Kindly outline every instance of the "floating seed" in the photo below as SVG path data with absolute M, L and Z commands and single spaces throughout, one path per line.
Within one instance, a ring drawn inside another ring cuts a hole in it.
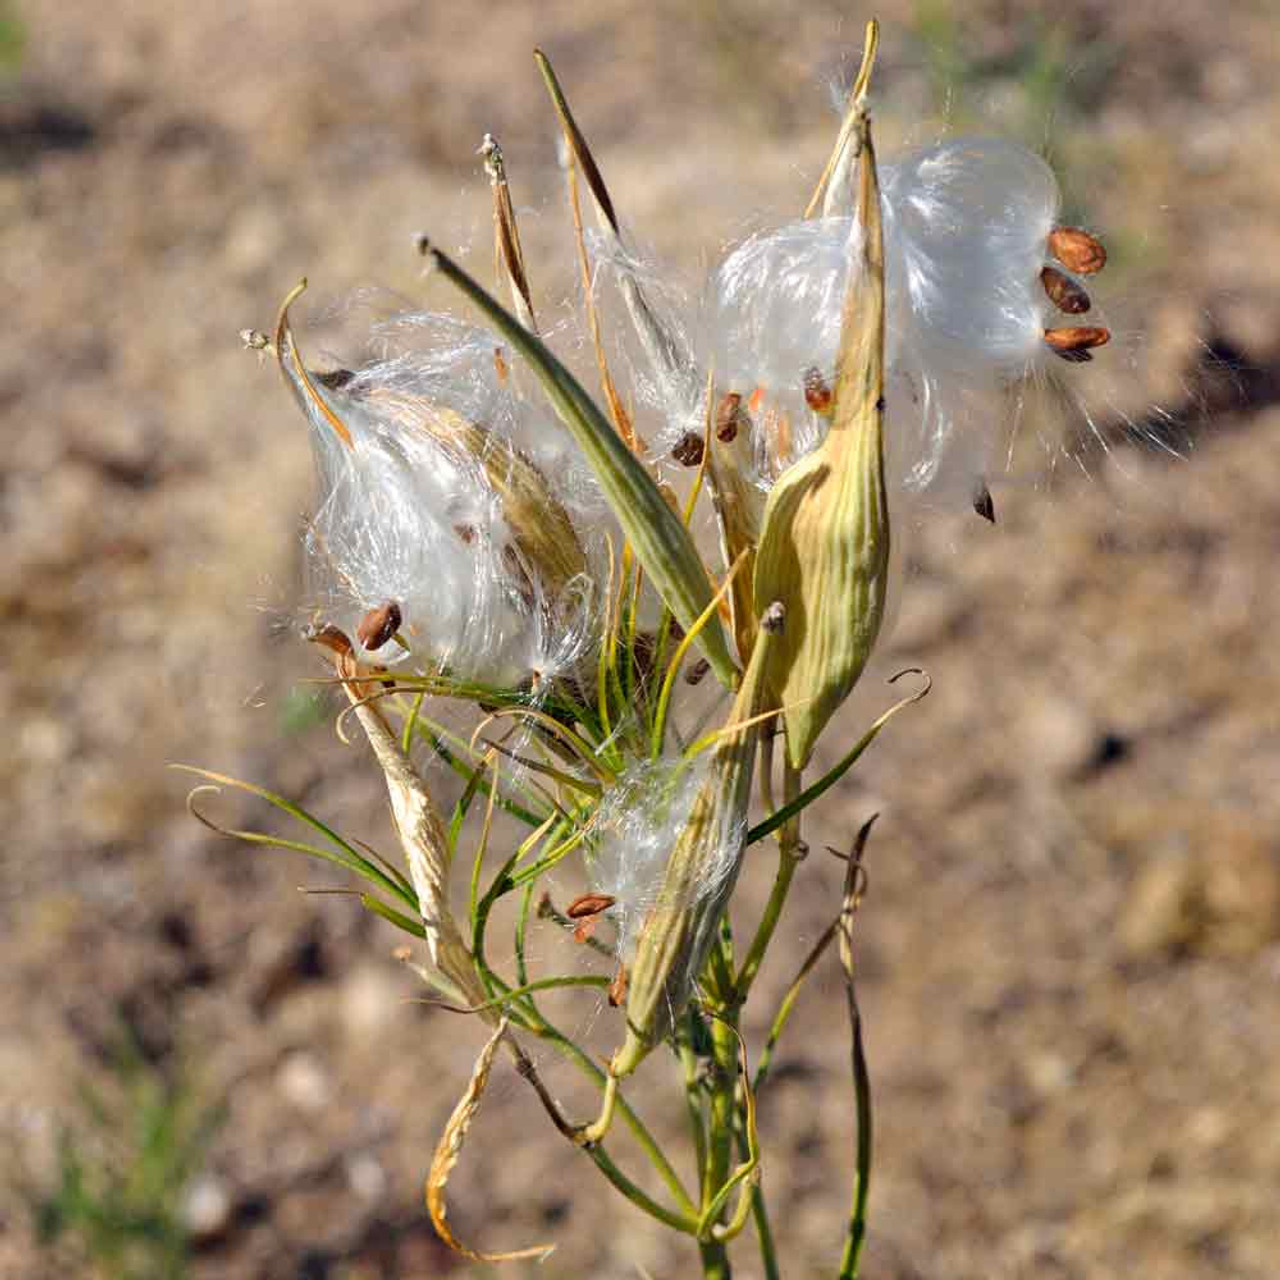
M 1110 340 L 1110 331 L 1103 327 L 1080 326 L 1050 329 L 1046 330 L 1044 336 L 1046 344 L 1057 354 L 1070 362 L 1086 362 L 1092 358 L 1090 349 L 1104 345 Z
M 686 671 L 683 678 L 686 685 L 693 686 L 700 684 L 710 670 L 710 665 L 708 661 L 700 658 Z
M 1045 266 L 1041 272 L 1041 281 L 1047 295 L 1057 308 L 1067 314 L 1082 314 L 1090 310 L 1091 301 L 1087 292 L 1071 278 L 1052 266 Z
M 614 896 L 602 893 L 587 893 L 574 900 L 566 909 L 566 915 L 571 919 L 577 920 L 600 914 L 614 905 L 617 900 Z
M 629 983 L 628 973 L 625 966 L 620 964 L 608 990 L 608 1000 L 611 1007 L 621 1007 L 626 1001 Z
M 730 443 L 735 439 L 740 428 L 744 425 L 745 413 L 741 406 L 742 398 L 739 393 L 729 392 L 721 400 L 716 411 L 715 430 L 717 438 L 724 443 Z
M 393 600 L 388 601 L 368 611 L 357 626 L 357 637 L 364 648 L 370 651 L 376 651 L 386 644 L 400 628 L 402 621 L 402 613 L 399 604 Z
M 684 434 L 672 449 L 671 454 L 676 461 L 687 467 L 696 467 L 701 465 L 704 452 L 704 442 L 702 436 L 697 433 L 691 431 Z
M 329 390 L 340 390 L 354 380 L 355 375 L 353 371 L 346 369 L 340 368 L 334 370 L 322 372 L 313 372 L 311 375 L 314 380 Z
M 834 405 L 834 395 L 830 386 L 817 367 L 810 367 L 804 373 L 803 386 L 806 403 L 812 411 L 824 417 L 829 416 Z
M 1096 273 L 1105 266 L 1107 259 L 1106 249 L 1097 239 L 1082 229 L 1071 227 L 1056 227 L 1048 234 L 1047 245 L 1050 254 L 1070 270 L 1085 275 Z
M 974 511 L 983 518 L 993 524 L 997 523 L 993 498 L 985 480 L 979 479 L 972 500 Z

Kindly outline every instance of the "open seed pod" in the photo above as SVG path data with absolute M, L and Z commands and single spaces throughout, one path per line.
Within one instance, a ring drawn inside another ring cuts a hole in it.
M 861 675 L 877 638 L 885 610 L 889 561 L 890 533 L 884 469 L 884 259 L 879 188 L 869 117 L 860 105 L 854 131 L 859 157 L 857 233 L 845 302 L 829 430 L 821 445 L 781 475 L 768 498 L 756 563 L 754 594 L 757 610 L 778 599 L 786 608 L 787 626 L 777 646 L 771 676 L 786 720 L 788 761 L 797 770 L 806 764 L 820 733 Z

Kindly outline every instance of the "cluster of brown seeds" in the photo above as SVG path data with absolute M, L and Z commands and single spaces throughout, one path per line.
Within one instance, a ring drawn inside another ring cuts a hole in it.
M 1096 238 L 1080 228 L 1056 227 L 1049 234 L 1047 244 L 1049 252 L 1066 269 L 1079 275 L 1092 275 L 1101 270 L 1107 261 L 1106 249 Z M 1107 328 L 1099 326 L 1066 326 L 1045 329 L 1045 341 L 1050 350 L 1069 362 L 1082 363 L 1092 359 L 1091 349 L 1106 344 L 1111 336 Z M 1091 300 L 1086 290 L 1075 280 L 1057 267 L 1046 265 L 1041 272 L 1041 281 L 1046 294 L 1058 309 L 1067 315 L 1082 315 L 1091 309 Z

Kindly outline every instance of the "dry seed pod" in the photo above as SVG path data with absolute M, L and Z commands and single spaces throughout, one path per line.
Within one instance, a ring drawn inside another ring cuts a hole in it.
M 1107 254 L 1103 245 L 1094 237 L 1080 228 L 1059 226 L 1052 229 L 1046 239 L 1049 253 L 1070 270 L 1083 275 L 1095 274 L 1106 265 Z
M 783 607 L 773 604 L 760 621 L 760 636 L 730 713 L 727 727 L 715 748 L 707 778 L 700 787 L 687 820 L 672 849 L 654 905 L 644 922 L 630 966 L 621 972 L 615 984 L 626 996 L 626 1037 L 609 1065 L 610 1087 L 634 1071 L 653 1048 L 668 1036 L 687 1005 L 733 890 L 746 846 L 747 816 L 762 715 L 768 711 L 770 703 L 766 673 L 771 651 L 783 629 Z M 608 1097 L 599 1121 L 587 1131 L 584 1141 L 597 1141 L 607 1127 L 612 1105 Z
M 744 557 L 733 578 L 729 596 L 733 634 L 740 662 L 745 665 L 751 654 L 756 628 L 752 586 L 755 568 L 756 548 L 759 542 L 763 500 L 759 489 L 750 478 L 751 432 L 746 410 L 737 404 L 733 416 L 745 422 L 746 428 L 728 435 L 713 432 L 707 474 L 719 531 L 723 563 L 727 571 Z
M 1078 284 L 1063 272 L 1051 266 L 1045 266 L 1041 272 L 1041 281 L 1046 294 L 1058 309 L 1067 314 L 1083 314 L 1091 309 L 1091 300 L 1087 292 Z
M 754 596 L 757 609 L 776 599 L 785 603 L 788 622 L 772 677 L 786 723 L 788 762 L 798 770 L 806 764 L 822 730 L 857 682 L 877 639 L 885 610 L 890 534 L 884 470 L 884 254 L 879 186 L 869 120 L 860 106 L 855 135 L 860 155 L 857 214 L 862 230 L 845 297 L 830 428 L 821 446 L 783 473 L 769 495 L 757 557 Z
M 388 600 L 383 604 L 368 611 L 361 620 L 357 628 L 357 637 L 363 647 L 370 652 L 378 650 L 391 640 L 401 627 L 402 615 L 399 604 L 393 600 Z

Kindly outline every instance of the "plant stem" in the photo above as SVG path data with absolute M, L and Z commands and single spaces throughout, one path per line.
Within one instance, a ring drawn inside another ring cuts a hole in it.
M 852 1064 L 857 1122 L 857 1167 L 854 1183 L 849 1226 L 838 1280 L 857 1280 L 862 1247 L 866 1237 L 866 1216 L 872 1155 L 872 1115 L 870 1081 L 861 1032 L 861 1020 L 853 985 L 851 980 L 846 987 L 852 1031 Z
M 737 978 L 735 994 L 739 1004 L 744 1002 L 753 983 L 778 923 L 798 864 L 804 857 L 806 850 L 801 838 L 800 814 L 796 813 L 783 824 L 779 833 L 779 862 L 774 884 L 763 915 Z M 800 794 L 801 774 L 784 762 L 783 789 L 784 808 Z
M 737 1031 L 738 1010 L 729 937 L 726 929 L 717 941 L 704 973 L 709 995 L 708 1006 L 712 1052 L 709 1105 L 707 1111 L 707 1139 L 701 1186 L 701 1209 L 705 1216 L 730 1176 L 737 1117 L 738 1038 Z M 718 1240 L 704 1239 L 699 1242 L 704 1277 L 716 1280 L 729 1280 L 731 1273 L 726 1244 Z
M 780 1280 L 779 1266 L 766 1203 L 761 1185 L 757 1182 L 751 1189 L 751 1211 L 766 1280 Z M 738 1150 L 743 1160 L 749 1159 L 749 1143 L 742 1124 L 737 1129 Z

